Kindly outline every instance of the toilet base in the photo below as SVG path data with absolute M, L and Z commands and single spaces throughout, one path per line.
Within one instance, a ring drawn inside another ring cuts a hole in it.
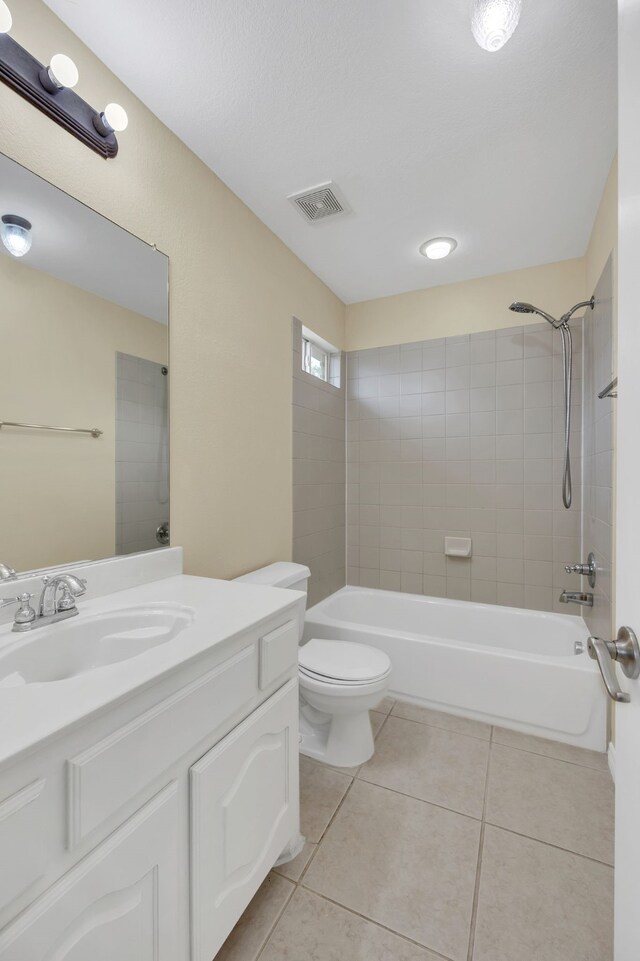
M 374 740 L 368 710 L 347 715 L 324 715 L 305 704 L 301 704 L 299 724 L 300 740 L 300 753 L 333 766 L 340 767 L 357 767 L 371 758 L 374 752 Z M 313 719 L 305 715 L 306 710 Z

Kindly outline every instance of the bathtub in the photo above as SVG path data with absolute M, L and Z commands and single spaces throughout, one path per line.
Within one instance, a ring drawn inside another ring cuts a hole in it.
M 387 652 L 394 667 L 389 694 L 423 706 L 598 751 L 605 751 L 607 727 L 606 696 L 596 663 L 586 655 L 587 626 L 581 617 L 518 609 L 356 587 L 345 587 L 306 611 L 303 642 L 313 637 L 348 640 L 368 644 Z

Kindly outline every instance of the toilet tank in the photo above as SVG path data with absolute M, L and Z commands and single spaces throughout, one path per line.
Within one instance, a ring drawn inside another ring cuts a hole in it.
M 303 636 L 307 588 L 310 571 L 308 567 L 290 562 L 278 562 L 233 579 L 238 582 L 296 590 L 304 592 L 305 597 L 300 600 L 298 606 L 298 626 L 299 642 Z

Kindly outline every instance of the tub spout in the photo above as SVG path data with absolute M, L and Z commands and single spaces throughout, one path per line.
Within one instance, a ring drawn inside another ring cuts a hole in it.
M 589 592 L 571 591 L 563 590 L 558 600 L 563 603 L 575 603 L 584 606 L 592 607 L 594 595 Z

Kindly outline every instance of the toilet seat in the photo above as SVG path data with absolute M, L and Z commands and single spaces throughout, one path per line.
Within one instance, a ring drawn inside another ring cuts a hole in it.
M 333 685 L 364 686 L 384 679 L 391 673 L 391 662 L 386 654 L 373 647 L 353 642 L 313 638 L 299 649 L 299 670 L 301 675 L 314 681 Z

